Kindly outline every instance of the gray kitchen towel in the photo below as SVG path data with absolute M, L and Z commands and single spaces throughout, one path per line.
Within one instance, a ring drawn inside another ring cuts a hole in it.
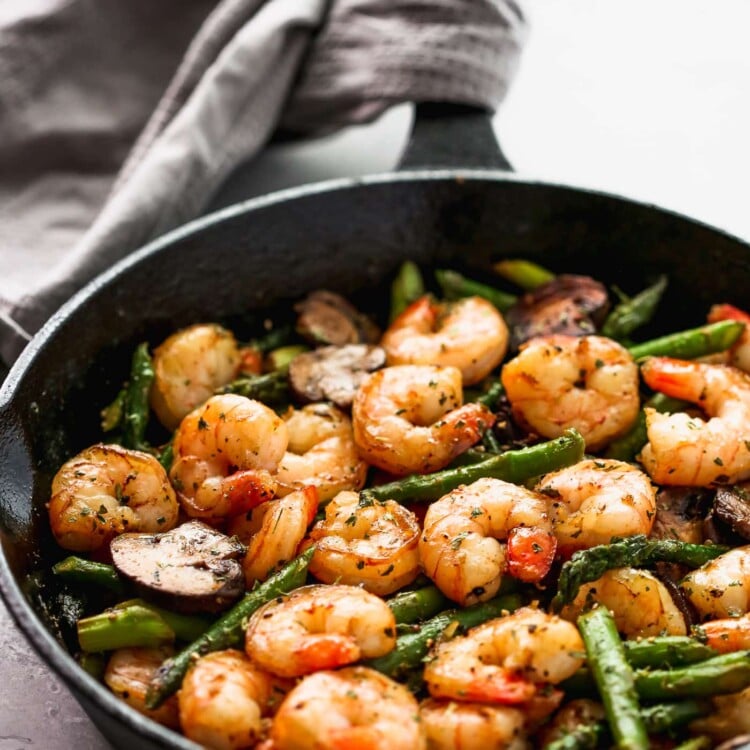
M 200 214 L 230 172 L 260 151 L 277 129 L 312 135 L 371 120 L 393 105 L 402 102 L 441 101 L 495 108 L 503 98 L 516 70 L 527 27 L 524 11 L 515 0 L 221 0 L 127 0 L 27 0 L 0 5 L 0 356 L 10 365 L 40 326 L 69 296 L 97 274 L 148 241 Z

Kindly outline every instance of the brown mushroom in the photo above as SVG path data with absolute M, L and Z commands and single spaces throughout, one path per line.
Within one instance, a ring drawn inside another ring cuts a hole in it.
M 718 488 L 715 496 L 712 513 L 737 534 L 746 540 L 750 540 L 750 482 L 730 487 L 722 487 Z
M 674 539 L 690 543 L 701 544 L 704 540 L 704 522 L 709 509 L 712 492 L 701 488 L 681 487 L 664 487 L 658 490 L 656 501 L 656 513 L 651 533 L 651 537 L 659 539 Z
M 656 494 L 656 513 L 650 536 L 656 539 L 674 539 L 688 543 L 703 544 L 706 534 L 706 518 L 710 505 L 713 492 L 702 488 L 676 486 L 661 488 Z M 658 576 L 664 582 L 677 582 L 689 571 L 686 567 L 677 563 L 660 562 L 655 565 Z M 689 622 L 687 606 L 679 592 L 672 587 L 669 592 Z
M 339 294 L 324 290 L 316 290 L 294 306 L 299 316 L 297 322 L 297 331 L 305 338 L 315 344 L 342 346 L 348 344 L 368 343 L 373 344 L 380 339 L 380 330 L 368 316 L 360 312 Z
M 384 366 L 386 358 L 385 352 L 381 347 L 364 344 L 351 344 L 344 346 L 334 346 L 322 347 L 312 351 L 300 354 L 293 359 L 289 367 L 289 381 L 295 397 L 302 402 L 330 401 L 342 408 L 350 408 L 355 393 L 360 384 L 368 374 Z
M 214 613 L 224 610 L 243 594 L 245 581 L 240 561 L 247 549 L 234 537 L 228 537 L 200 521 L 190 521 L 164 533 L 125 533 L 115 538 L 110 546 L 113 563 L 118 572 L 132 582 L 141 596 L 173 610 L 187 613 L 204 612 Z
M 598 324 L 602 322 L 609 309 L 609 300 L 606 286 L 590 277 L 581 275 L 563 274 L 525 294 L 504 314 L 510 330 L 510 346 L 514 351 L 524 342 L 536 336 L 556 333 L 581 336 L 595 333 Z

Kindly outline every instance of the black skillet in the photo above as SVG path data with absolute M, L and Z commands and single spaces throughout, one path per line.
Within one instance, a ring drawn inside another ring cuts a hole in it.
M 0 587 L 10 612 L 37 651 L 58 672 L 105 736 L 119 748 L 196 748 L 194 744 L 136 714 L 80 669 L 57 638 L 62 614 L 53 592 L 44 588 L 31 605 L 27 595 L 29 574 L 48 568 L 61 554 L 50 537 L 45 510 L 51 478 L 63 460 L 100 439 L 99 409 L 111 400 L 127 373 L 130 354 L 138 341 L 160 342 L 170 331 L 192 322 L 223 319 L 243 324 L 248 314 L 293 299 L 320 286 L 342 292 L 362 305 L 367 298 L 382 307 L 386 280 L 404 259 L 460 268 L 480 276 L 493 261 L 505 256 L 530 258 L 556 271 L 587 273 L 634 293 L 661 272 L 669 275 L 670 285 L 659 316 L 661 331 L 702 323 L 709 304 L 719 301 L 745 306 L 750 298 L 750 245 L 683 216 L 617 196 L 514 176 L 498 149 L 485 114 L 420 107 L 415 128 L 400 169 L 394 173 L 315 184 L 236 204 L 200 219 L 157 240 L 94 280 L 58 311 L 24 351 L 0 390 Z

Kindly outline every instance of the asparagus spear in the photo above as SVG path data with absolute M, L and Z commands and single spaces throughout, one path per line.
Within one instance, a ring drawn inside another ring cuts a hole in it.
M 623 640 L 625 656 L 632 668 L 640 669 L 668 669 L 696 663 L 718 655 L 718 652 L 702 643 L 699 639 L 687 636 L 661 636 L 638 640 Z M 573 675 L 561 683 L 560 687 L 568 694 L 576 696 L 590 696 L 594 690 L 594 683 L 589 669 L 584 665 Z
M 655 283 L 631 298 L 622 295 L 620 303 L 614 307 L 603 324 L 600 332 L 602 336 L 609 337 L 619 341 L 626 339 L 634 330 L 650 321 L 667 287 L 667 276 L 661 275 Z
M 112 608 L 103 613 L 80 619 L 77 625 L 79 645 L 84 652 L 100 652 L 129 647 L 155 647 L 175 641 L 175 632 L 160 615 L 145 606 L 132 605 L 124 608 Z
M 690 664 L 716 656 L 718 652 L 706 645 L 696 638 L 685 636 L 661 636 L 638 640 L 625 640 L 623 644 L 628 662 L 635 668 L 666 668 Z
M 649 742 L 636 691 L 634 674 L 625 657 L 625 653 L 611 612 L 603 607 L 598 607 L 581 615 L 577 622 L 586 648 L 587 660 L 602 699 L 608 724 L 617 748 L 624 750 L 648 750 Z
M 435 615 L 446 607 L 448 602 L 444 595 L 433 584 L 415 590 L 398 593 L 387 601 L 395 617 L 397 624 L 407 624 L 421 621 Z
M 398 501 L 409 500 L 434 500 L 461 485 L 470 483 L 482 477 L 493 477 L 519 484 L 533 477 L 563 468 L 582 460 L 585 444 L 583 438 L 577 431 L 570 429 L 558 438 L 526 448 L 494 455 L 480 462 L 425 475 L 412 475 L 399 480 L 360 491 L 360 505 L 368 505 L 377 500 L 393 499 Z
M 164 662 L 152 680 L 146 695 L 146 704 L 148 708 L 156 708 L 178 689 L 187 670 L 193 659 L 210 652 L 236 646 L 241 643 L 244 636 L 244 628 L 249 616 L 267 602 L 304 584 L 310 560 L 315 550 L 315 546 L 311 547 L 280 570 L 247 594 L 204 633 L 179 653 Z
M 599 579 L 607 570 L 622 567 L 646 567 L 660 561 L 680 563 L 693 567 L 698 567 L 726 552 L 728 548 L 718 544 L 702 545 L 693 544 L 671 539 L 650 539 L 645 535 L 635 535 L 628 538 L 578 551 L 562 566 L 558 582 L 558 590 L 551 603 L 552 610 L 557 611 L 574 600 L 581 585 Z
M 694 720 L 712 713 L 713 707 L 711 702 L 705 699 L 689 699 L 684 701 L 654 704 L 641 709 L 641 715 L 644 721 L 647 731 L 651 734 L 665 733 L 686 725 Z
M 607 727 L 605 722 L 593 722 L 588 724 L 581 724 L 557 739 L 544 745 L 544 750 L 596 750 L 607 736 Z
M 712 740 L 707 736 L 701 736 L 686 740 L 674 748 L 674 750 L 710 750 L 713 746 Z
M 682 667 L 665 670 L 640 670 L 635 673 L 635 684 L 639 695 L 646 700 L 655 701 L 686 697 L 705 697 L 714 695 L 738 692 L 750 686 L 750 651 L 745 650 L 713 657 L 700 662 Z
M 640 714 L 648 734 L 660 734 L 672 731 L 710 713 L 712 709 L 710 702 L 703 700 L 688 700 L 674 703 L 663 703 L 641 708 Z M 545 750 L 594 750 L 606 739 L 608 735 L 606 722 L 595 721 L 587 724 L 581 724 L 558 739 L 545 745 Z
M 239 378 L 226 385 L 219 388 L 216 392 L 220 394 L 231 393 L 237 394 L 270 404 L 283 402 L 288 399 L 289 391 L 287 372 L 275 371 L 264 374 Z
M 266 356 L 267 369 L 274 373 L 287 374 L 290 362 L 298 355 L 309 350 L 309 346 L 298 344 L 296 345 L 288 345 L 274 349 Z
M 412 261 L 408 260 L 403 262 L 391 285 L 391 295 L 390 318 L 391 322 L 413 302 L 425 294 L 425 287 L 421 273 L 417 265 Z
M 255 349 L 263 353 L 266 353 L 292 343 L 295 336 L 295 331 L 293 325 L 283 325 L 269 331 L 263 335 L 252 340 L 248 345 L 250 348 Z
M 212 623 L 206 616 L 179 613 L 162 608 L 137 598 L 118 603 L 113 609 L 119 610 L 131 607 L 139 607 L 144 608 L 157 615 L 172 629 L 176 640 L 189 642 L 194 640 L 204 633 Z
M 77 624 L 79 644 L 84 652 L 100 652 L 114 650 L 118 648 L 144 646 L 156 646 L 176 640 L 191 641 L 198 637 L 209 627 L 210 623 L 205 617 L 172 612 L 138 599 L 133 599 L 119 603 L 101 613 L 80 619 Z
M 466 608 L 444 612 L 423 623 L 416 632 L 404 634 L 397 637 L 395 649 L 383 656 L 365 662 L 366 665 L 396 679 L 405 677 L 413 670 L 419 668 L 433 644 L 440 638 L 449 626 L 457 625 L 464 629 L 468 629 L 493 618 L 515 610 L 520 606 L 521 602 L 519 595 L 510 594 L 500 596 L 483 603 L 476 604 Z
M 682 359 L 692 359 L 727 350 L 735 343 L 745 329 L 745 324 L 737 321 L 728 320 L 709 324 L 695 328 L 674 333 L 652 340 L 630 346 L 629 351 L 635 360 L 639 360 L 649 356 L 669 356 Z
M 125 585 L 113 566 L 88 560 L 80 557 L 71 555 L 52 566 L 53 573 L 60 576 L 64 579 L 85 585 L 95 585 L 108 589 L 116 594 L 121 595 L 125 592 Z
M 528 260 L 522 259 L 504 259 L 494 264 L 493 268 L 500 275 L 507 280 L 515 284 L 526 291 L 531 291 L 555 278 L 555 274 L 540 265 Z
M 474 400 L 478 403 L 480 403 L 493 411 L 497 408 L 497 404 L 504 391 L 502 384 L 499 380 L 494 381 L 488 389 Z
M 448 299 L 458 299 L 470 296 L 479 296 L 490 302 L 501 312 L 507 311 L 517 300 L 516 296 L 502 291 L 483 283 L 472 280 L 453 270 L 436 270 L 435 275 L 444 297 Z
M 155 376 L 152 359 L 148 351 L 148 345 L 145 341 L 137 347 L 132 355 L 130 377 L 113 402 L 102 410 L 102 429 L 106 432 L 119 428 L 121 433 L 117 441 L 124 447 L 139 450 L 151 450 L 145 439 L 145 433 L 149 418 L 149 392 Z

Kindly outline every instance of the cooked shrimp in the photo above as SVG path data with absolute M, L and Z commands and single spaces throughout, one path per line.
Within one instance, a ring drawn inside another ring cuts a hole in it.
M 750 545 L 730 550 L 687 574 L 680 583 L 680 587 L 702 618 L 708 620 L 740 616 L 750 611 Z
M 554 533 L 561 549 L 568 553 L 576 550 L 609 543 L 613 537 L 624 537 L 640 534 L 650 534 L 656 511 L 656 489 L 644 472 L 629 463 L 612 459 L 585 459 L 575 464 L 544 476 L 534 489 L 549 499 Z
M 381 346 L 385 349 L 388 365 L 402 365 L 406 364 L 452 366 L 460 369 L 465 386 L 475 384 L 487 376 L 502 360 L 507 350 L 508 340 L 508 328 L 500 312 L 488 301 L 479 297 L 468 297 L 452 302 L 438 303 L 425 296 L 414 302 L 394 320 L 382 337 Z
M 425 750 L 425 740 L 416 699 L 405 687 L 374 670 L 362 666 L 345 668 L 337 671 L 321 671 L 306 677 L 287 695 L 273 721 L 271 735 L 274 750 Z
M 525 716 L 521 710 L 512 707 L 475 703 L 462 703 L 451 701 L 440 701 L 428 698 L 421 703 L 419 712 L 426 737 L 428 750 L 486 750 L 490 748 L 494 750 L 526 750 L 529 746 L 524 728 Z
M 512 573 L 515 565 L 522 568 L 522 579 L 540 581 L 548 571 L 555 553 L 555 540 L 552 534 L 547 502 L 544 497 L 514 484 L 491 478 L 482 478 L 466 486 L 461 486 L 430 505 L 425 516 L 422 535 L 419 541 L 419 553 L 424 571 L 447 597 L 463 605 L 486 600 L 495 595 L 510 561 Z M 521 542 L 514 545 L 512 540 L 519 529 Z M 500 540 L 509 540 L 507 550 Z
M 173 649 L 167 646 L 158 648 L 125 648 L 113 651 L 108 660 L 103 679 L 112 692 L 136 710 L 155 721 L 173 729 L 179 729 L 178 703 L 176 695 L 171 696 L 158 709 L 148 709 L 145 704 L 147 692 L 151 679 L 163 662 L 173 654 Z
M 213 521 L 245 512 L 256 505 L 273 497 L 277 485 L 272 475 L 276 470 L 287 448 L 288 436 L 286 425 L 272 410 L 261 403 L 239 395 L 228 394 L 214 396 L 183 419 L 173 438 L 174 462 L 170 471 L 170 478 L 176 489 L 181 505 L 188 516 Z
M 258 581 L 263 581 L 273 572 L 295 557 L 299 546 L 315 516 L 318 506 L 318 497 L 316 488 L 311 486 L 299 490 L 280 498 L 265 502 L 250 510 L 244 515 L 235 517 L 228 523 L 227 532 L 236 536 L 249 547 L 242 562 L 248 590 Z
M 461 373 L 457 368 L 422 365 L 402 365 L 384 368 L 368 376 L 356 393 L 352 409 L 355 442 L 362 457 L 370 463 L 394 475 L 432 472 L 440 469 L 479 440 L 484 430 L 494 422 L 494 416 L 487 408 L 477 403 L 463 404 Z
M 470 630 L 467 634 L 439 644 L 425 668 L 424 675 L 430 694 L 434 697 L 462 701 L 504 704 L 518 704 L 526 702 L 534 696 L 540 684 L 556 684 L 570 676 L 583 664 L 584 644 L 576 627 L 562 618 L 525 606 L 513 614 L 489 621 Z
M 613 614 L 618 631 L 628 639 L 661 635 L 687 635 L 687 628 L 684 617 L 664 584 L 650 571 L 632 568 L 611 569 L 595 581 L 583 585 L 572 603 L 563 608 L 560 614 L 563 618 L 574 622 L 590 603 L 595 602 L 608 608 Z
M 154 456 L 144 452 L 126 449 L 116 445 L 97 444 L 86 449 L 65 463 L 53 478 L 48 509 L 51 528 L 58 544 L 66 549 L 76 551 L 92 551 L 107 545 L 113 537 L 124 532 L 149 532 L 166 531 L 174 527 L 178 517 L 179 505 L 164 469 Z
M 750 687 L 736 693 L 715 696 L 710 700 L 713 704 L 713 710 L 710 715 L 691 722 L 690 731 L 696 734 L 708 734 L 716 743 L 736 738 L 740 740 L 740 735 L 750 734 Z M 748 745 L 742 742 L 736 745 L 737 750 L 741 750 Z
M 704 623 L 694 628 L 696 632 L 707 645 L 721 653 L 727 653 L 740 650 L 750 649 L 750 612 L 738 617 L 731 617 L 713 620 Z
M 573 336 L 557 334 L 533 338 L 522 346 L 518 355 L 502 367 L 501 379 L 515 419 L 523 427 L 547 438 L 559 437 L 567 428 L 575 428 L 584 437 L 587 451 L 596 451 L 627 431 L 635 421 L 640 408 L 638 368 L 629 352 L 619 344 L 608 338 L 596 336 Z
M 242 357 L 234 335 L 229 331 L 216 324 L 197 324 L 173 333 L 153 351 L 154 379 L 150 393 L 150 403 L 161 423 L 170 430 L 176 429 L 182 418 L 213 396 L 217 388 L 231 382 L 237 375 L 241 367 Z
M 250 658 L 269 671 L 283 677 L 301 676 L 318 670 L 334 668 L 350 664 L 362 658 L 372 658 L 383 655 L 395 647 L 396 626 L 394 615 L 384 600 L 358 587 L 343 585 L 321 585 L 306 586 L 295 590 L 286 598 L 273 600 L 256 611 L 250 618 L 246 632 L 246 650 Z
M 363 507 L 359 506 L 359 494 L 355 492 L 341 492 L 326 506 L 324 519 L 318 522 L 311 530 L 308 541 L 316 546 L 309 568 L 313 576 L 326 583 L 337 582 L 350 585 L 362 585 L 365 590 L 383 596 L 394 592 L 413 581 L 420 572 L 418 546 L 420 526 L 414 513 L 392 500 L 378 501 Z
M 652 388 L 672 397 L 698 404 L 708 416 L 707 420 L 684 413 L 667 414 L 646 407 L 648 442 L 637 458 L 656 483 L 669 485 L 706 486 L 718 483 L 727 484 L 750 478 L 750 377 L 734 367 L 654 356 L 642 365 L 641 370 L 645 382 Z
M 745 372 L 750 374 L 750 314 L 729 304 L 716 304 L 710 308 L 707 318 L 707 322 L 712 323 L 727 320 L 737 321 L 745 324 L 745 329 L 738 339 L 727 352 L 722 353 L 725 362 L 738 368 Z
M 357 490 L 363 488 L 367 472 L 367 464 L 359 456 L 354 440 L 351 421 L 345 413 L 330 403 L 314 403 L 290 412 L 284 417 L 289 437 L 289 443 L 275 475 L 278 486 L 276 494 L 282 496 L 302 487 L 312 485 L 317 487 L 321 502 L 326 502 L 343 490 Z
M 197 660 L 188 670 L 178 694 L 180 726 L 185 736 L 205 747 L 221 750 L 250 749 L 260 737 L 262 728 L 261 717 L 268 713 L 275 689 L 273 678 L 253 664 L 240 650 L 227 650 L 209 653 Z

